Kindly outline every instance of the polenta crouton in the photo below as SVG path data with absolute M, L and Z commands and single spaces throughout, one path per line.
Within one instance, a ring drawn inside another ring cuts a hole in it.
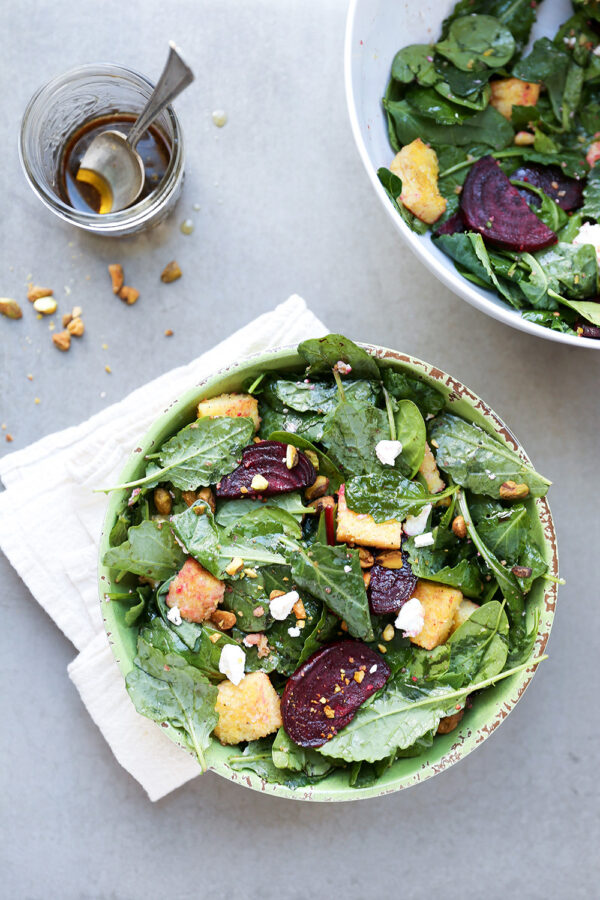
M 249 741 L 264 737 L 278 730 L 282 723 L 280 708 L 280 698 L 273 687 L 267 674 L 260 672 L 255 672 L 245 676 L 237 686 L 227 680 L 221 683 L 218 688 L 218 695 L 215 708 L 220 717 L 213 734 L 224 744 L 236 744 L 242 741 Z
M 429 492 L 433 494 L 441 492 L 445 487 L 445 483 L 442 479 L 434 457 L 430 447 L 426 442 L 423 461 L 418 471 L 423 475 Z
M 586 160 L 589 166 L 593 168 L 600 158 L 600 141 L 593 141 L 589 146 L 586 155 Z
M 205 569 L 193 558 L 188 558 L 170 585 L 165 604 L 170 608 L 177 607 L 182 618 L 188 621 L 200 623 L 210 618 L 223 598 L 225 587 L 224 583 L 215 577 Z
M 419 579 L 413 594 L 420 602 L 423 609 L 424 623 L 422 630 L 415 636 L 410 638 L 411 642 L 428 650 L 432 649 L 446 641 L 450 634 L 456 612 L 463 598 L 462 594 L 459 590 L 429 581 Z
M 459 628 L 479 607 L 479 605 L 467 599 L 463 599 L 460 604 L 455 613 L 451 629 L 451 634 Z
M 225 393 L 213 398 L 202 400 L 198 405 L 198 418 L 207 417 L 247 417 L 252 419 L 256 431 L 260 424 L 260 418 L 258 412 L 258 402 L 256 398 L 248 394 Z
M 490 104 L 507 119 L 511 120 L 512 106 L 535 106 L 539 98 L 540 90 L 540 84 L 531 83 L 514 78 L 496 80 L 491 82 L 491 95 Z
M 402 180 L 402 192 L 399 199 L 411 212 L 421 220 L 429 224 L 435 223 L 446 210 L 446 200 L 438 191 L 438 175 L 439 169 L 437 153 L 419 138 L 404 146 L 391 163 L 390 170 Z
M 378 525 L 370 515 L 355 513 L 347 508 L 345 497 L 345 485 L 341 485 L 338 494 L 337 529 L 336 537 L 339 542 L 351 542 L 383 549 L 399 549 L 401 545 L 402 529 L 401 523 L 393 519 Z

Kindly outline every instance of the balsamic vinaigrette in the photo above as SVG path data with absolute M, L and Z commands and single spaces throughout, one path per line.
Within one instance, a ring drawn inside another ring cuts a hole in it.
M 99 213 L 101 204 L 101 193 L 91 184 L 77 179 L 76 176 L 82 159 L 92 140 L 99 134 L 110 129 L 117 130 L 127 135 L 136 119 L 134 115 L 120 114 L 113 114 L 94 119 L 86 123 L 74 132 L 68 139 L 62 154 L 59 172 L 59 188 L 62 199 L 78 211 L 89 213 Z M 165 137 L 155 126 L 151 125 L 136 145 L 136 149 L 143 162 L 145 174 L 144 184 L 136 203 L 148 196 L 158 185 L 163 177 L 170 161 L 171 149 Z

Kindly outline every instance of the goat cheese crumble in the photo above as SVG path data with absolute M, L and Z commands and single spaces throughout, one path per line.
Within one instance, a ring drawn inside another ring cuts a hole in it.
M 395 628 L 403 631 L 403 637 L 415 637 L 420 633 L 424 625 L 424 612 L 423 607 L 418 598 L 414 597 L 406 602 L 401 608 L 395 622 Z
M 426 504 L 418 515 L 415 516 L 411 515 L 407 516 L 403 526 L 404 532 L 410 536 L 416 536 L 423 533 L 427 525 L 428 518 L 432 508 L 432 504 Z
M 227 677 L 236 687 L 244 677 L 245 661 L 246 657 L 242 648 L 237 645 L 231 644 L 226 644 L 222 649 L 219 661 L 219 671 Z
M 182 625 L 182 619 L 179 608 L 176 605 L 168 610 L 167 616 L 168 620 L 177 626 Z
M 299 599 L 299 595 L 297 591 L 291 591 L 289 592 L 277 597 L 270 601 L 269 609 L 271 614 L 274 619 L 281 621 L 285 620 L 291 612 L 294 605 Z
M 592 245 L 595 249 L 598 260 L 600 263 L 600 224 L 596 224 L 584 223 L 579 230 L 572 243 L 577 245 L 588 244 Z
M 395 440 L 380 440 L 375 447 L 375 453 L 379 461 L 384 465 L 393 466 L 397 457 L 399 456 L 402 451 L 402 442 Z
M 434 544 L 434 538 L 432 532 L 428 532 L 423 534 L 417 535 L 414 539 L 414 544 L 416 548 L 426 547 Z
M 300 629 L 297 625 L 296 627 L 292 627 L 288 628 L 288 634 L 289 636 L 294 638 L 300 636 Z

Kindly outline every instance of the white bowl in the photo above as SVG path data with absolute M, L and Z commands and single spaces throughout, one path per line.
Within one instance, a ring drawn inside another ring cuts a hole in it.
M 455 269 L 452 261 L 433 244 L 430 234 L 418 235 L 411 231 L 394 208 L 377 177 L 378 167 L 388 167 L 394 155 L 388 140 L 386 123 L 381 101 L 388 81 L 393 58 L 399 49 L 413 43 L 427 43 L 438 38 L 443 20 L 455 4 L 455 0 L 351 0 L 347 20 L 345 48 L 345 79 L 347 103 L 355 141 L 372 184 L 404 241 L 441 282 L 469 303 L 487 314 L 515 328 L 543 338 L 575 346 L 600 350 L 600 340 L 559 333 L 525 320 L 496 295 L 467 281 Z M 554 35 L 559 25 L 573 13 L 569 0 L 550 0 L 540 6 L 533 36 Z

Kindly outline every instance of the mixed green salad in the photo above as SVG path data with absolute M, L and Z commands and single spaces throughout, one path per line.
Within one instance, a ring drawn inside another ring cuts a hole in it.
M 433 243 L 453 260 L 458 272 L 476 285 L 496 292 L 527 320 L 566 334 L 600 339 L 600 166 L 595 165 L 600 158 L 600 1 L 573 0 L 573 13 L 553 38 L 542 37 L 525 53 L 539 3 L 529 0 L 460 0 L 444 23 L 437 43 L 405 46 L 395 56 L 383 104 L 387 118 L 390 144 L 396 155 L 389 169 L 381 168 L 377 174 L 390 199 L 408 226 L 421 235 L 431 229 Z
M 451 732 L 480 691 L 540 661 L 534 654 L 539 619 L 527 611 L 530 591 L 538 579 L 555 579 L 547 570 L 534 498 L 545 496 L 550 483 L 497 438 L 452 412 L 443 394 L 411 370 L 382 363 L 340 334 L 302 342 L 297 349 L 306 369 L 262 372 L 245 390 L 200 401 L 196 417 L 146 458 L 142 477 L 110 490 L 123 490 L 123 501 L 102 563 L 113 571 L 111 589 L 104 598 L 121 606 L 125 627 L 135 630 L 138 655 L 125 683 L 139 713 L 174 727 L 205 769 L 205 752 L 213 738 L 232 748 L 228 765 L 292 787 L 313 783 L 343 768 L 352 787 L 370 786 L 400 757 L 426 755 L 439 733 Z

